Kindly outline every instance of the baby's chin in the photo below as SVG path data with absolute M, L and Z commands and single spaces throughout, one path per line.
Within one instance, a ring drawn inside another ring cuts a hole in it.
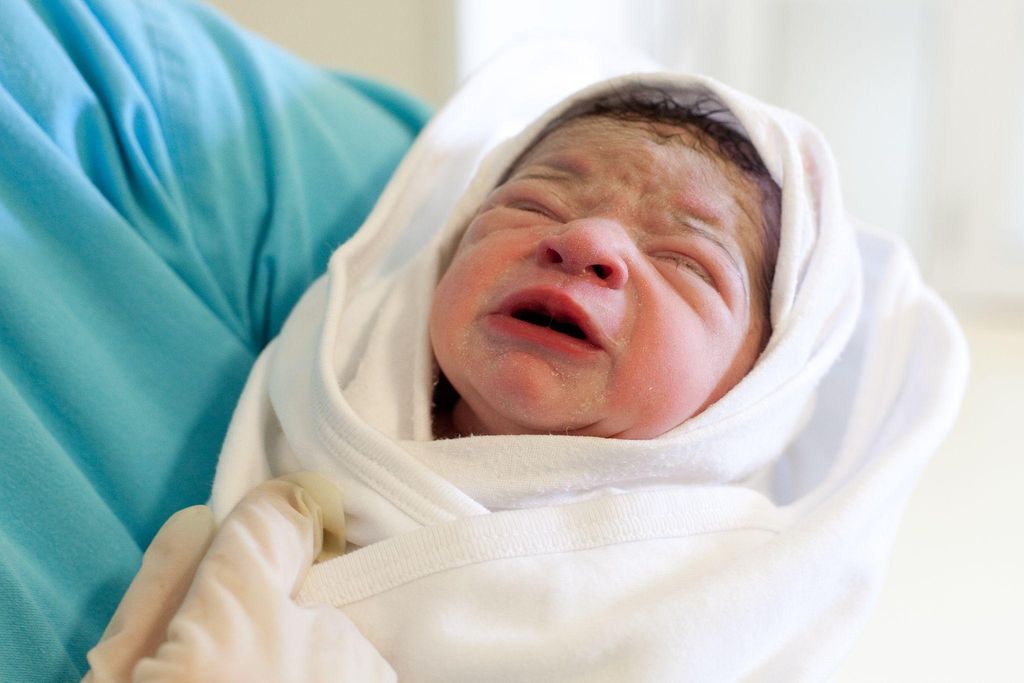
M 621 416 L 592 419 L 588 416 L 556 414 L 551 411 L 520 411 L 514 415 L 495 412 L 489 406 L 482 410 L 475 410 L 469 402 L 460 398 L 453 408 L 450 419 L 451 436 L 492 435 L 562 435 L 635 440 L 650 440 L 663 435 L 679 426 L 693 415 L 668 418 L 660 422 L 629 420 Z
M 593 431 L 593 422 L 573 421 L 544 410 L 525 410 L 521 408 L 512 411 L 506 405 L 503 410 L 496 410 L 489 405 L 475 407 L 468 401 L 461 399 L 454 406 L 451 422 L 458 435 L 526 435 L 549 434 L 577 434 L 584 430 Z

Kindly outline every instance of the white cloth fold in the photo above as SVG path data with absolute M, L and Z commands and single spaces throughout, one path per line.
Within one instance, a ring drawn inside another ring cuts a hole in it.
M 895 525 L 918 472 L 951 424 L 966 380 L 966 350 L 955 320 L 921 281 L 906 250 L 890 238 L 856 227 L 844 211 L 831 154 L 819 133 L 804 121 L 704 77 L 657 73 L 612 77 L 638 66 L 571 45 L 533 45 L 508 53 L 472 79 L 422 134 L 362 229 L 333 255 L 327 275 L 311 288 L 254 368 L 234 417 L 217 472 L 211 504 L 221 518 L 259 481 L 288 471 L 313 470 L 328 474 L 344 492 L 349 539 L 361 549 L 313 568 L 300 599 L 341 607 L 404 680 L 817 680 L 827 676 L 848 647 L 875 595 Z M 426 330 L 431 293 L 469 217 L 512 160 L 554 116 L 580 101 L 629 88 L 659 88 L 679 100 L 710 96 L 725 106 L 727 121 L 752 140 L 783 192 L 782 235 L 771 300 L 772 339 L 753 370 L 717 403 L 660 438 L 639 441 L 559 436 L 492 436 L 432 441 L 430 421 L 434 368 Z

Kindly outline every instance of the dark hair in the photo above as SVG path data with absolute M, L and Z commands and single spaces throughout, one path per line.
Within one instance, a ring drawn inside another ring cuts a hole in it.
M 551 133 L 571 121 L 589 117 L 599 117 L 622 121 L 663 123 L 684 129 L 692 134 L 697 145 L 710 154 L 726 162 L 755 184 L 760 193 L 762 262 L 758 272 L 752 274 L 753 284 L 761 293 L 767 327 L 762 333 L 762 349 L 771 333 L 770 316 L 770 297 L 779 247 L 781 227 L 781 189 L 772 177 L 755 147 L 738 127 L 728 109 L 710 94 L 691 92 L 689 101 L 683 101 L 666 90 L 650 87 L 626 89 L 578 103 L 548 123 L 511 165 L 499 182 L 505 183 L 529 152 Z

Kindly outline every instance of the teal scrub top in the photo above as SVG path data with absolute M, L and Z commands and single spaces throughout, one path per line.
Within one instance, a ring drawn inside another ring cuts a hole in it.
M 370 81 L 313 67 L 242 30 L 205 6 L 181 0 L 3 0 L 0 4 L 0 583 L 0 681 L 73 681 L 86 673 L 85 652 L 96 642 L 140 562 L 141 552 L 170 513 L 207 498 L 220 445 L 249 368 L 310 282 L 324 271 L 329 254 L 357 229 L 429 112 L 411 98 Z

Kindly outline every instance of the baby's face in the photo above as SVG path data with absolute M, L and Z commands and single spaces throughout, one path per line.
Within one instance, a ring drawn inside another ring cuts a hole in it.
M 470 223 L 453 260 L 436 289 L 430 322 L 430 337 L 439 366 L 460 396 L 451 417 L 456 434 L 560 433 L 638 439 L 653 438 L 682 423 L 721 397 L 751 369 L 760 351 L 764 321 L 762 292 L 754 291 L 752 276 L 760 260 L 760 195 L 756 187 L 716 157 L 695 147 L 691 133 L 669 125 L 589 118 L 572 121 L 552 132 L 524 157 L 508 180 L 491 192 Z

